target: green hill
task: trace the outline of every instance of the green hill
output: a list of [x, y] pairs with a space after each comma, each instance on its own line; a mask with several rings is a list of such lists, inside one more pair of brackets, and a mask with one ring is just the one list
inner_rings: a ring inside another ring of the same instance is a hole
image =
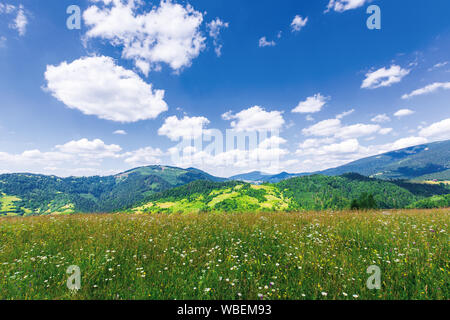
[[28, 174], [6, 174], [0, 175], [0, 215], [18, 215], [84, 212], [108, 212], [120, 210], [132, 207], [141, 202], [152, 194], [160, 192], [198, 180], [223, 181], [224, 179], [218, 178], [196, 169], [185, 169], [163, 166], [151, 166], [138, 168], [114, 176], [100, 177], [76, 177], [62, 178], [51, 176]]
[[317, 175], [294, 178], [273, 184], [254, 185], [236, 181], [221, 183], [217, 183], [205, 181], [197, 181], [181, 187], [155, 194], [138, 206], [129, 211], [135, 213], [176, 213], [222, 211], [229, 212], [282, 211], [330, 210], [349, 209], [353, 206], [364, 209], [364, 197], [373, 199], [373, 208], [404, 208], [431, 195], [445, 195], [450, 193], [450, 188], [445, 185], [438, 185], [411, 183], [404, 181], [387, 181], [365, 177], [357, 174], [347, 174], [336, 177]]

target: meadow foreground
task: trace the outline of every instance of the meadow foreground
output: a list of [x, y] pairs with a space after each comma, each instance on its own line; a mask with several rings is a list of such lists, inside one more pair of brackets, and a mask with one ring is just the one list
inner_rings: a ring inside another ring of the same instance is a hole
[[[445, 299], [449, 299], [449, 263], [448, 226], [450, 222], [450, 209], [410, 210], [355, 212], [274, 213], [138, 215], [127, 214], [52, 216], [0, 219], [0, 299], [259, 299]], [[69, 275], [65, 272], [70, 265], [79, 266], [81, 273], [81, 289], [77, 291], [69, 290], [66, 285]], [[368, 277], [367, 268], [374, 265], [381, 269], [381, 290], [368, 290], [366, 283]]]

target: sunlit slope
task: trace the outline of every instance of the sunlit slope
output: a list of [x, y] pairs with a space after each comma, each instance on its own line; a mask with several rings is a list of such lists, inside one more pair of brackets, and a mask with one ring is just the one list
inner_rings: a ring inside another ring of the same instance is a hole
[[276, 186], [272, 185], [262, 185], [260, 186], [236, 182], [220, 183], [212, 183], [204, 181], [197, 181], [185, 186], [170, 190], [154, 197], [156, 198], [130, 211], [134, 213], [156, 213], [158, 212], [171, 213], [204, 212], [211, 211], [281, 211], [288, 209], [291, 201], [283, 196]]
[[51, 176], [19, 173], [15, 174], [6, 174], [0, 175], [0, 215], [61, 214], [80, 212], [92, 213], [97, 212], [111, 212], [133, 207], [153, 194], [186, 184], [198, 180], [219, 181], [223, 180], [196, 169], [185, 169], [162, 166], [139, 167], [117, 175], [102, 177], [74, 177], [62, 178]]
[[373, 204], [368, 208], [379, 208], [383, 209], [411, 207], [415, 203], [428, 197], [445, 195], [450, 193], [450, 187], [445, 185], [412, 183], [403, 181], [393, 182], [365, 177], [357, 174], [347, 174], [337, 177], [318, 175], [288, 179], [276, 184], [253, 185], [241, 182], [235, 182], [217, 183], [205, 181], [198, 181], [151, 196], [149, 200], [127, 212], [138, 213], [155, 213], [160, 212], [169, 213], [204, 212], [214, 211], [235, 212], [248, 211], [252, 212], [265, 211], [285, 211], [334, 210], [349, 209], [355, 205], [361, 207], [361, 199], [365, 197], [373, 200]]

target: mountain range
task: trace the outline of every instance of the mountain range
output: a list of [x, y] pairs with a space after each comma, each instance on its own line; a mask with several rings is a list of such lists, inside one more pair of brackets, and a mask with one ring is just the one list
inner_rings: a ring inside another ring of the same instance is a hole
[[357, 173], [366, 176], [382, 179], [430, 180], [450, 180], [450, 140], [437, 142], [430, 143], [406, 148], [362, 159], [350, 163], [339, 167], [310, 173], [288, 173], [284, 172], [276, 175], [265, 174], [260, 172], [251, 172], [234, 176], [228, 179], [256, 183], [268, 182], [275, 183], [290, 178], [308, 175], [319, 174], [333, 176], [341, 175], [347, 173]]
[[[359, 160], [340, 167], [319, 172], [298, 174], [281, 173], [276, 175], [253, 172], [228, 178], [220, 178], [194, 168], [183, 169], [169, 166], [150, 166], [137, 168], [115, 175], [103, 177], [72, 177], [64, 178], [36, 174], [20, 173], [0, 175], [0, 215], [64, 214], [76, 212], [84, 212], [88, 213], [125, 211], [130, 210], [147, 211], [167, 209], [169, 211], [184, 211], [190, 208], [194, 210], [267, 210], [347, 208], [363, 194], [370, 191], [379, 207], [388, 208], [405, 207], [417, 201], [424, 201], [427, 197], [440, 196], [450, 193], [447, 186], [404, 182], [403, 180], [450, 180], [450, 140], [407, 148]], [[265, 186], [256, 186], [264, 182]]]

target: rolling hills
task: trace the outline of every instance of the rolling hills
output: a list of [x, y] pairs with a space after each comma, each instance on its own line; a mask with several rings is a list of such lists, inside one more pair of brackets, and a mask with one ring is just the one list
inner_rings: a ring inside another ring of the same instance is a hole
[[[235, 176], [228, 179], [216, 177], [195, 168], [184, 169], [167, 166], [151, 166], [135, 168], [116, 175], [101, 177], [73, 177], [63, 178], [52, 176], [22, 173], [0, 175], [0, 215], [30, 215], [84, 213], [113, 212], [129, 210], [133, 212], [242, 211], [303, 210], [346, 209], [368, 201], [374, 206], [381, 208], [402, 208], [410, 206], [429, 206], [446, 204], [447, 198], [438, 198], [450, 193], [449, 187], [443, 184], [417, 183], [421, 180], [439, 179], [448, 180], [450, 171], [450, 140], [412, 147], [356, 161], [340, 167], [312, 174], [291, 174], [284, 172], [276, 175], [272, 175], [256, 172]], [[416, 183], [407, 182], [413, 179]]]
[[28, 174], [6, 174], [0, 175], [0, 215], [16, 215], [39, 214], [85, 212], [109, 212], [131, 207], [140, 202], [150, 195], [198, 180], [217, 181], [223, 181], [224, 179], [215, 177], [196, 169], [183, 169], [165, 166], [150, 166], [133, 169], [113, 176], [99, 177], [76, 177], [62, 178], [51, 176]]
[[321, 175], [315, 175], [288, 179], [275, 184], [267, 184], [258, 185], [235, 181], [220, 183], [201, 181], [196, 181], [184, 186], [168, 190], [152, 196], [147, 201], [128, 211], [134, 213], [173, 213], [206, 212], [216, 211], [223, 212], [289, 211], [326, 210], [336, 210], [365, 207], [360, 205], [363, 197], [373, 197], [374, 204], [372, 208], [390, 209], [407, 207], [433, 196], [440, 197], [450, 193], [450, 187], [445, 185], [436, 185], [413, 183], [402, 181], [386, 181], [362, 176], [358, 174], [346, 174], [341, 176], [334, 177]]

